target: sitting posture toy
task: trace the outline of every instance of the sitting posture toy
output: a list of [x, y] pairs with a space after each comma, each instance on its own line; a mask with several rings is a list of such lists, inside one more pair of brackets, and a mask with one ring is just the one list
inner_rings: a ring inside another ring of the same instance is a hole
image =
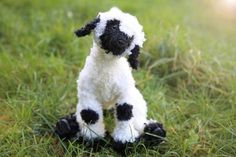
[[[166, 133], [161, 124], [147, 118], [147, 106], [143, 97], [135, 86], [135, 81], [131, 72], [131, 68], [136, 69], [138, 68], [138, 58], [142, 45], [145, 40], [143, 28], [139, 23], [137, 18], [116, 8], [113, 8], [107, 12], [102, 12], [98, 14], [97, 18], [80, 29], [75, 32], [78, 38], [88, 35], [93, 31], [94, 36], [93, 45], [89, 55], [86, 59], [85, 65], [81, 72], [77, 81], [78, 95], [77, 113], [62, 118], [57, 122], [56, 129], [56, 133], [63, 138], [69, 138], [75, 136], [79, 138], [83, 138], [86, 141], [97, 141], [103, 138], [106, 134], [103, 119], [103, 109], [114, 108], [115, 113], [116, 125], [112, 134], [114, 148], [118, 150], [128, 144], [136, 142], [142, 138], [147, 141], [158, 144], [163, 141], [162, 137], [166, 137]], [[128, 56], [128, 60], [124, 57]]]

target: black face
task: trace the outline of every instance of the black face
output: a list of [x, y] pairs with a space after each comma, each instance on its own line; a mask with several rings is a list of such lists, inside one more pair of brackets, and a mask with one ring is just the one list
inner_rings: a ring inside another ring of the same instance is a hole
[[115, 20], [111, 20], [107, 21], [106, 27], [104, 33], [100, 36], [101, 44], [102, 48], [108, 51], [105, 52], [107, 53], [112, 52], [113, 55], [121, 55], [130, 45], [133, 39], [133, 35], [132, 37], [130, 37], [119, 29], [120, 21], [113, 19]]

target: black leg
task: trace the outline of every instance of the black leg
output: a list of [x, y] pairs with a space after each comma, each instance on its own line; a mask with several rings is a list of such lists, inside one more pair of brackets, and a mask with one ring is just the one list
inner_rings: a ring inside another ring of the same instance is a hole
[[145, 126], [143, 135], [141, 135], [140, 140], [143, 141], [146, 146], [155, 146], [159, 144], [164, 141], [164, 139], [166, 136], [166, 131], [164, 129], [162, 124], [161, 123], [153, 122], [151, 123], [150, 123]]

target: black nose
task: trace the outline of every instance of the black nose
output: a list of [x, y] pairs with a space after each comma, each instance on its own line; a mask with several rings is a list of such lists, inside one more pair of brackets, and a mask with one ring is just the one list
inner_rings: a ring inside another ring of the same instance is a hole
[[123, 48], [127, 48], [129, 45], [131, 41], [130, 40], [127, 36], [120, 36], [117, 38], [117, 42], [116, 42], [118, 47]]

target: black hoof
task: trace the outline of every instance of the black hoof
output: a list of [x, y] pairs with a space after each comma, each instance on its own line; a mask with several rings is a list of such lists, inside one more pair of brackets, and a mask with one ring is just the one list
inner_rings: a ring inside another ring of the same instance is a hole
[[80, 131], [78, 123], [76, 121], [76, 117], [74, 113], [73, 114], [66, 116], [62, 118], [60, 118], [60, 120], [56, 123], [55, 132], [61, 139], [68, 139], [72, 138], [76, 136], [76, 133]]
[[134, 145], [136, 142], [136, 141], [133, 143], [129, 142], [122, 143], [121, 141], [113, 141], [113, 142], [112, 146], [115, 151], [122, 156], [126, 156], [131, 153], [134, 147]]
[[112, 138], [108, 132], [107, 131], [104, 138], [97, 138], [92, 140], [84, 139], [83, 137], [79, 137], [77, 140], [77, 143], [84, 146], [89, 149], [92, 149], [93, 152], [96, 152], [101, 150], [101, 148], [106, 147], [110, 147], [111, 140]]
[[145, 145], [150, 146], [154, 146], [159, 144], [164, 141], [164, 139], [166, 136], [166, 131], [164, 129], [162, 124], [155, 122], [151, 123], [150, 123], [145, 126], [143, 135], [139, 138], [144, 142]]

